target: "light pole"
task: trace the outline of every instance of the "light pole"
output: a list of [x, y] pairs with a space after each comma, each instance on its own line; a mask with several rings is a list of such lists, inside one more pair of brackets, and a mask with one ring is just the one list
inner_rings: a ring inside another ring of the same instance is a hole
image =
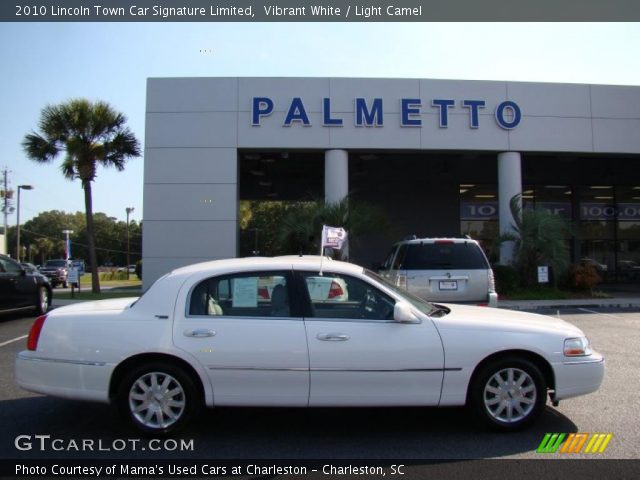
[[65, 234], [66, 238], [65, 247], [65, 251], [66, 261], [68, 262], [71, 257], [71, 248], [69, 235], [75, 232], [72, 230], [63, 230], [62, 233]]
[[20, 192], [22, 189], [27, 190], [32, 190], [34, 186], [30, 185], [17, 185], [17, 216], [16, 225], [17, 247], [17, 254], [16, 258], [19, 263], [21, 260], [21, 256], [20, 233]]
[[127, 246], [127, 256], [126, 275], [126, 279], [129, 280], [130, 251], [130, 231], [129, 227], [130, 222], [129, 218], [131, 213], [134, 211], [134, 207], [126, 207], [126, 218]]

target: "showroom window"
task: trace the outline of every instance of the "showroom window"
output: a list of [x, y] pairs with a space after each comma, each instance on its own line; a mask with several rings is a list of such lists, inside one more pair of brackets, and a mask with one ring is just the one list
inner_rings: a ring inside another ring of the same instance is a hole
[[484, 185], [478, 184], [467, 183], [459, 185], [460, 199], [460, 230], [462, 235], [468, 235], [472, 238], [481, 242], [483, 247], [488, 255], [493, 243], [499, 234], [497, 185]]

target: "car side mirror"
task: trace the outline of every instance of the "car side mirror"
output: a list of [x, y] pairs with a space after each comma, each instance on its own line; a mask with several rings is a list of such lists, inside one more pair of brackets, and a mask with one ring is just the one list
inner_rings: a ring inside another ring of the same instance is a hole
[[412, 309], [409, 304], [402, 302], [397, 302], [394, 307], [394, 321], [401, 323], [411, 323], [415, 324], [418, 323], [422, 323], [419, 317], [413, 313]]

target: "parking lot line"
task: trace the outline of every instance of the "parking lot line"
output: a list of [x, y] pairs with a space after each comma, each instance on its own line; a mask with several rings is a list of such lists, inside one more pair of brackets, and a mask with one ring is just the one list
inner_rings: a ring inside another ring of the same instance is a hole
[[0, 343], [0, 347], [2, 347], [16, 342], [24, 339], [28, 337], [28, 335], [22, 335], [24, 336], [17, 337], [13, 339]]
[[620, 317], [615, 315], [603, 313], [596, 311], [584, 308], [578, 308], [578, 310], [592, 314], [600, 315], [615, 318], [620, 318]]

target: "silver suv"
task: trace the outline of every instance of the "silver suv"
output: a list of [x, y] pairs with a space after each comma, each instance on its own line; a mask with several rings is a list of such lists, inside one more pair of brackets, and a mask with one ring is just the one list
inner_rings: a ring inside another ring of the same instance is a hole
[[486, 256], [477, 241], [465, 238], [425, 238], [419, 239], [414, 237], [395, 244], [380, 269], [379, 273], [393, 283], [424, 299], [431, 301], [472, 304], [497, 307], [498, 297], [495, 287], [494, 276]]

